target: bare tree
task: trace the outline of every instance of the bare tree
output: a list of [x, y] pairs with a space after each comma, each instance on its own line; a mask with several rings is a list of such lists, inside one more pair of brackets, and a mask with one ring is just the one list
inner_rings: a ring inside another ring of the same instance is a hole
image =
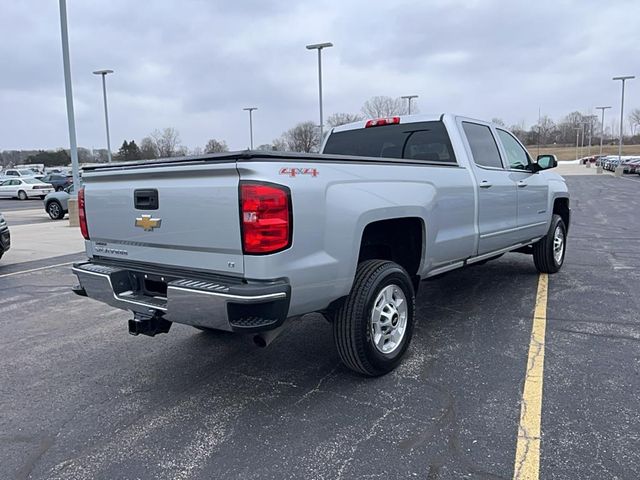
[[535, 128], [539, 134], [539, 143], [544, 145], [549, 137], [556, 129], [556, 125], [550, 117], [546, 116], [541, 117], [538, 123]]
[[225, 141], [219, 141], [215, 139], [210, 139], [207, 143], [204, 149], [205, 153], [218, 153], [230, 151]]
[[330, 127], [334, 127], [363, 120], [363, 116], [359, 114], [343, 113], [334, 113], [327, 118], [327, 123]]
[[526, 143], [526, 131], [523, 125], [519, 124], [515, 124], [508, 128], [522, 143]]
[[141, 142], [140, 147], [140, 155], [142, 159], [153, 159], [158, 158], [159, 155], [155, 141], [150, 137], [144, 137]]
[[175, 152], [173, 156], [185, 156], [189, 155], [189, 149], [187, 146], [183, 145], [178, 145], [180, 146], [176, 147]]
[[156, 129], [151, 133], [150, 138], [154, 141], [159, 157], [163, 158], [176, 156], [183, 153], [179, 151], [179, 146], [181, 142], [178, 131], [173, 128], [165, 128], [161, 131]]
[[278, 151], [283, 152], [288, 150], [288, 145], [286, 140], [282, 137], [273, 140], [271, 146], [273, 151]]
[[317, 151], [320, 143], [319, 129], [312, 120], [298, 124], [286, 132], [283, 136], [288, 148], [288, 150], [296, 152], [308, 152]]
[[[374, 96], [365, 102], [362, 108], [362, 113], [369, 118], [380, 118], [401, 115], [406, 115], [408, 111], [406, 103], [400, 98], [394, 98], [386, 96]], [[413, 111], [418, 111], [415, 107]]]
[[256, 150], [261, 151], [273, 151], [275, 150], [272, 144], [261, 144], [256, 147]]
[[632, 134], [634, 131], [636, 126], [640, 126], [640, 108], [635, 108], [630, 113], [628, 118], [632, 128]]

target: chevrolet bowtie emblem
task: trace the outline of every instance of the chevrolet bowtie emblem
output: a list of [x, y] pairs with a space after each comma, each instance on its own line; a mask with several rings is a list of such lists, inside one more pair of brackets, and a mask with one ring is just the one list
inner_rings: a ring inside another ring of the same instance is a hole
[[144, 229], [144, 231], [152, 231], [156, 228], [160, 228], [161, 224], [161, 219], [157, 218], [152, 218], [151, 215], [143, 215], [140, 217], [135, 219], [135, 227], [140, 227]]

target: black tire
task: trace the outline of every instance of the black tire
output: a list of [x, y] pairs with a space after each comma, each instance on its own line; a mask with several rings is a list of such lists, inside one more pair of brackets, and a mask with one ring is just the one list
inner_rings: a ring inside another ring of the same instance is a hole
[[52, 200], [46, 205], [46, 210], [52, 220], [60, 220], [64, 218], [66, 212], [63, 209], [60, 203], [56, 200]]
[[65, 190], [63, 189], [65, 188], [61, 186], [57, 186], [56, 188], [55, 186], [55, 191], [57, 192]]
[[[333, 314], [333, 327], [334, 339], [340, 358], [347, 367], [359, 373], [369, 376], [380, 376], [392, 371], [401, 361], [411, 341], [415, 320], [415, 294], [411, 278], [401, 266], [393, 262], [381, 260], [367, 260], [358, 265], [353, 285], [350, 294]], [[391, 285], [395, 285], [401, 290], [406, 300], [406, 325], [404, 334], [394, 350], [389, 353], [384, 353], [375, 346], [371, 333], [370, 320], [376, 299], [382, 290]]]
[[21, 191], [18, 191], [18, 199], [21, 200], [27, 200], [28, 198], [27, 194], [23, 190], [19, 190]]
[[[566, 227], [562, 218], [554, 213], [550, 227], [546, 235], [533, 245], [533, 258], [537, 270], [542, 273], [555, 273], [559, 271], [563, 264], [566, 251]], [[555, 233], [558, 228], [562, 231], [563, 246], [560, 260], [556, 260], [554, 253], [554, 241]]]

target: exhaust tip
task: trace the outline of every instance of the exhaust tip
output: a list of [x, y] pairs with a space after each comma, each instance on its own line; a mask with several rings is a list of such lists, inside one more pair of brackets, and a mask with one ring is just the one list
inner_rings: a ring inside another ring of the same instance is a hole
[[265, 348], [268, 344], [265, 338], [261, 335], [254, 335], [253, 337], [253, 341], [255, 345], [261, 348]]

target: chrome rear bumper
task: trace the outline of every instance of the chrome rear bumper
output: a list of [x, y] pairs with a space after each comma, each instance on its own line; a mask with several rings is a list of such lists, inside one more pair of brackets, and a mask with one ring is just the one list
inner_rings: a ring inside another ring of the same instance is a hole
[[[239, 283], [235, 278], [233, 282], [207, 280], [195, 278], [184, 278], [132, 269], [91, 262], [74, 264], [72, 271], [78, 278], [80, 285], [76, 292], [120, 309], [129, 310], [142, 315], [159, 315], [167, 321], [221, 330], [252, 332], [272, 329], [281, 325], [287, 317], [290, 295], [290, 286], [282, 281]], [[166, 290], [166, 295], [150, 293], [145, 287], [147, 281], [152, 281], [156, 289]]]

